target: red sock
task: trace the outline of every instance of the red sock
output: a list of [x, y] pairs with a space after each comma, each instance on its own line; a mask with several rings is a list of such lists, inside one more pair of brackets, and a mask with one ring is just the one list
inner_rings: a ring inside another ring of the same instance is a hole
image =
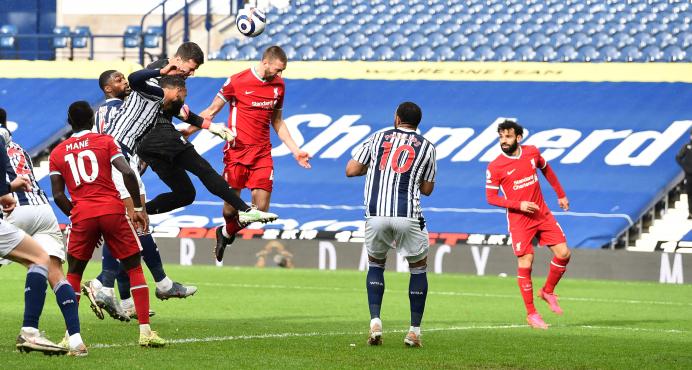
[[77, 301], [78, 304], [81, 296], [81, 281], [82, 277], [83, 276], [72, 273], [68, 273], [66, 277], [67, 281], [69, 282], [73, 289], [75, 293]]
[[551, 262], [549, 266], [549, 273], [544, 286], [543, 290], [547, 293], [553, 293], [555, 287], [558, 283], [565, 272], [566, 271], [566, 267], [569, 261], [569, 257], [565, 259], [554, 257]]
[[135, 309], [137, 313], [139, 324], [149, 324], [149, 310], [150, 306], [149, 299], [149, 291], [145, 279], [141, 265], [138, 266], [127, 271], [131, 287], [130, 289], [132, 297], [134, 301]]
[[238, 216], [236, 215], [232, 217], [224, 217], [226, 223], [225, 225], [225, 229], [229, 236], [231, 236], [235, 234], [239, 231], [245, 227], [240, 226]]
[[533, 290], [531, 276], [532, 268], [518, 268], [517, 273], [517, 279], [520, 290], [528, 315], [535, 313], [536, 311], [533, 301]]

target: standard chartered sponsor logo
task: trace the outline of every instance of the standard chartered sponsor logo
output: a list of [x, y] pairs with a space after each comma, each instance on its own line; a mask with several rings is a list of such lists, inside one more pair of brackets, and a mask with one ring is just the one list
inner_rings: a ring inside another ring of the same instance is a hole
[[536, 174], [527, 177], [519, 180], [515, 180], [514, 183], [513, 190], [516, 190], [528, 187], [529, 186], [534, 185], [538, 180], [538, 178]]

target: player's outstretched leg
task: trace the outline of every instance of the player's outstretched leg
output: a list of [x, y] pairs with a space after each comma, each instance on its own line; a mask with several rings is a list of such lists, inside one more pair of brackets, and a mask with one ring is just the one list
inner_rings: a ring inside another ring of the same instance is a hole
[[222, 262], [226, 247], [232, 244], [235, 240], [237, 232], [244, 228], [240, 223], [237, 210], [233, 208], [230, 204], [224, 203], [223, 209], [222, 213], [226, 224], [216, 228], [216, 241], [214, 251], [214, 255], [217, 261]]
[[424, 311], [427, 296], [428, 286], [427, 275], [426, 271], [427, 265], [427, 258], [423, 258], [425, 259], [409, 264], [410, 272], [409, 294], [411, 317], [411, 325], [409, 331], [405, 337], [404, 342], [407, 346], [416, 347], [422, 347], [420, 327]]
[[379, 260], [369, 256], [369, 267], [366, 279], [366, 288], [368, 297], [368, 301], [371, 319], [369, 334], [367, 341], [368, 345], [382, 345], [382, 323], [380, 317], [381, 306], [385, 288], [384, 274], [385, 264], [385, 260]]
[[131, 292], [137, 314], [137, 318], [139, 323], [139, 345], [146, 347], [162, 347], [166, 344], [165, 340], [159, 337], [156, 331], [151, 330], [149, 316], [149, 290], [141, 266], [141, 258], [139, 252], [122, 260], [123, 265], [127, 270], [131, 287]]
[[561, 314], [564, 313], [558, 303], [558, 296], [554, 292], [555, 287], [562, 277], [566, 270], [566, 267], [569, 262], [571, 254], [565, 243], [553, 246], [551, 249], [555, 255], [549, 265], [549, 273], [543, 288], [541, 288], [538, 295], [545, 301], [548, 303], [550, 310], [557, 314]]
[[89, 299], [90, 307], [99, 319], [104, 319], [103, 309], [113, 318], [120, 321], [129, 321], [129, 319], [124, 313], [120, 307], [120, 303], [115, 295], [115, 281], [119, 268], [119, 262], [111, 253], [108, 245], [104, 243], [102, 247], [102, 272], [97, 278], [85, 282], [81, 289], [82, 293]]
[[56, 300], [63, 316], [66, 325], [67, 331], [64, 343], [59, 344], [67, 348], [69, 356], [83, 357], [88, 355], [88, 350], [81, 337], [80, 323], [78, 313], [78, 305], [76, 295], [73, 288], [67, 280], [63, 278], [54, 285], [53, 290], [56, 296]]
[[530, 267], [526, 268], [519, 267], [517, 277], [518, 284], [527, 312], [527, 323], [532, 327], [538, 329], [547, 329], [548, 327], [540, 315], [536, 310], [533, 301], [533, 291], [531, 275], [532, 270]]
[[142, 258], [150, 271], [156, 283], [156, 289], [155, 294], [158, 299], [165, 300], [172, 298], [185, 298], [194, 295], [198, 288], [194, 286], [185, 286], [177, 282], [171, 280], [164, 271], [162, 260], [156, 244], [151, 234], [145, 234], [139, 236], [140, 243], [142, 247]]

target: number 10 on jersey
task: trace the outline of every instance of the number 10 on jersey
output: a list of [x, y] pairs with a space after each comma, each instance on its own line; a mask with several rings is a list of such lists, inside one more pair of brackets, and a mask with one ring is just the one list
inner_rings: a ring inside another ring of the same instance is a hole
[[[96, 156], [94, 152], [90, 150], [83, 150], [76, 155], [73, 153], [68, 153], [64, 158], [69, 165], [72, 175], [76, 185], [79, 186], [82, 182], [89, 183], [93, 182], [97, 178], [99, 169]], [[89, 160], [91, 165], [91, 173], [87, 173], [85, 162], [85, 158]]]

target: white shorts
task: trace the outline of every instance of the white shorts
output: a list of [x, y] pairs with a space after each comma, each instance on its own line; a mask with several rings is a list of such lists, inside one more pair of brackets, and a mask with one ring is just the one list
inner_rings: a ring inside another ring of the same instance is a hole
[[401, 217], [370, 217], [366, 219], [365, 232], [365, 244], [369, 255], [377, 259], [385, 259], [389, 249], [395, 248], [400, 255], [412, 263], [417, 262], [426, 257], [429, 247], [428, 230], [420, 219]]
[[[5, 257], [21, 243], [25, 236], [25, 232], [5, 220], [0, 220], [0, 257]], [[10, 260], [3, 260], [1, 264], [7, 264]]]
[[27, 205], [17, 206], [10, 215], [6, 215], [6, 220], [15, 226], [29, 234], [46, 252], [50, 256], [54, 256], [65, 262], [65, 246], [63, 240], [62, 233], [59, 227], [57, 219], [50, 205], [46, 204], [40, 205]]
[[[122, 199], [130, 198], [131, 197], [126, 187], [125, 186], [122, 173], [112, 166], [112, 179]], [[145, 188], [140, 176], [138, 166], [139, 158], [136, 154], [129, 155], [129, 164], [134, 172], [138, 182], [140, 195], [145, 195]]]

